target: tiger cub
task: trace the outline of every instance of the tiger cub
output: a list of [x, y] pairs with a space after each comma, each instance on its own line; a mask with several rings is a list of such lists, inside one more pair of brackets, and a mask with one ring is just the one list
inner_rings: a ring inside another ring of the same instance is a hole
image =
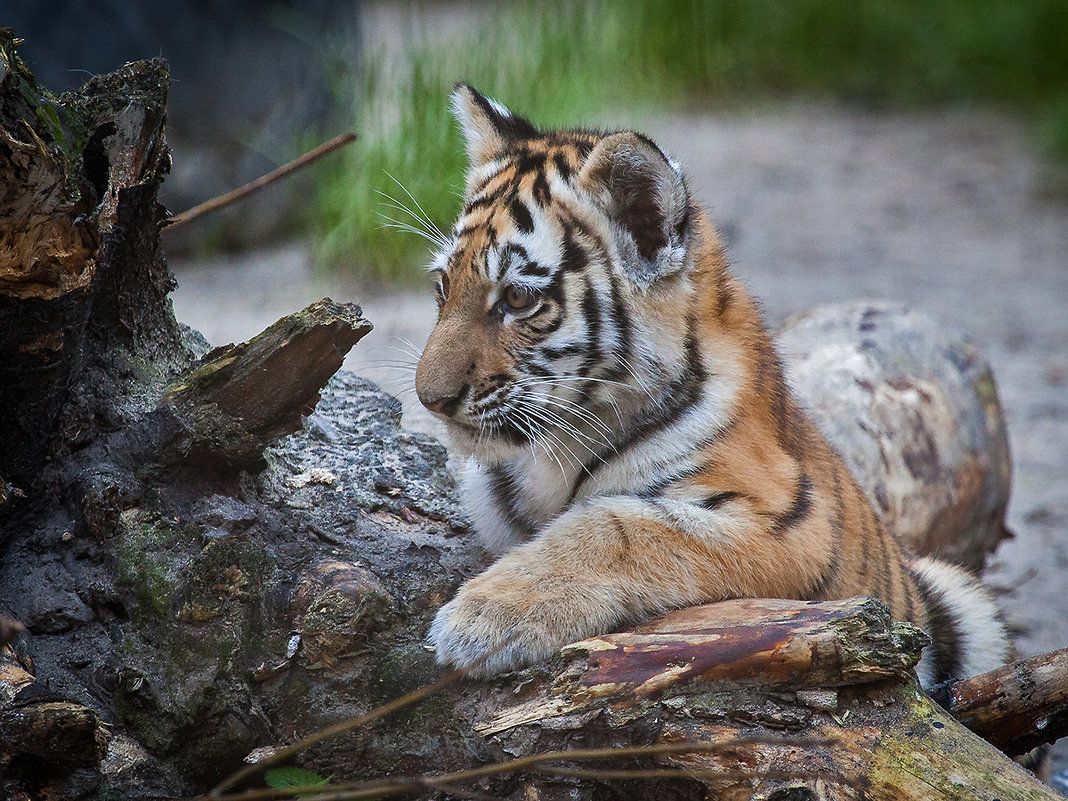
[[894, 617], [928, 629], [934, 640], [918, 670], [925, 685], [994, 668], [1008, 659], [1008, 642], [995, 605], [976, 580], [956, 567], [928, 558], [915, 559], [882, 525], [843, 462], [790, 396], [777, 354], [754, 301], [729, 273], [723, 247], [705, 212], [692, 201], [679, 167], [645, 136], [633, 132], [543, 131], [462, 83], [451, 97], [470, 161], [462, 216], [430, 267], [437, 275], [438, 320], [417, 367], [416, 386], [419, 400], [445, 423], [454, 455], [465, 461], [461, 483], [466, 506], [484, 543], [501, 557], [438, 611], [429, 635], [439, 660], [480, 676], [517, 668], [554, 654], [563, 645], [680, 607], [736, 597], [773, 597], [814, 600], [872, 595], [887, 603]]

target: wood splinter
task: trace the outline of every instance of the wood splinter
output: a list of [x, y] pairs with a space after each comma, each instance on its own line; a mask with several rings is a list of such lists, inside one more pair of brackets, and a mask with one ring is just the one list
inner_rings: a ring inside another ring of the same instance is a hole
[[262, 450], [275, 439], [299, 430], [302, 419], [315, 408], [321, 389], [339, 368], [351, 347], [374, 328], [357, 305], [324, 299], [283, 318], [247, 342], [215, 348], [165, 389], [153, 419], [156, 430], [151, 440], [164, 462], [193, 461], [253, 469], [263, 466]]

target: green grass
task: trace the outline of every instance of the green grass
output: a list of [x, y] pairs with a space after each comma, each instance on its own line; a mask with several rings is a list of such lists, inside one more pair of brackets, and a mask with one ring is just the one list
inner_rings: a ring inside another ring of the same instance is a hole
[[414, 206], [396, 180], [410, 191], [436, 226], [447, 229], [458, 210], [463, 177], [463, 147], [448, 111], [448, 94], [455, 80], [466, 80], [541, 125], [596, 125], [610, 117], [633, 124], [640, 109], [733, 103], [771, 96], [820, 96], [895, 107], [976, 102], [997, 105], [1035, 120], [1037, 135], [1054, 155], [1068, 161], [1068, 4], [1062, 0], [622, 0], [586, 3], [547, 0], [484, 6], [463, 33], [439, 47], [415, 46], [400, 60], [382, 51], [366, 53], [358, 74], [339, 74], [339, 103], [349, 108], [361, 140], [345, 154], [341, 168], [335, 163], [318, 174], [313, 220], [320, 229], [322, 263], [385, 279], [417, 276], [430, 247], [416, 236], [384, 226], [383, 214], [410, 223], [385, 195]]

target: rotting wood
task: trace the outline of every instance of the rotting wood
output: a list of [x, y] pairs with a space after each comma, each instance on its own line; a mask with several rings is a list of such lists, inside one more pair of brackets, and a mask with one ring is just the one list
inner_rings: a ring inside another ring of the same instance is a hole
[[475, 727], [483, 734], [495, 734], [519, 725], [589, 710], [600, 698], [611, 704], [634, 704], [684, 692], [687, 685], [707, 686], [709, 682], [753, 682], [780, 689], [815, 688], [828, 689], [906, 675], [919, 660], [921, 648], [929, 641], [923, 632], [908, 624], [891, 622], [885, 606], [869, 597], [819, 603], [769, 599], [739, 599], [679, 610], [629, 630], [592, 638], [567, 646], [562, 653], [568, 664], [546, 691], [515, 707], [507, 708]]
[[165, 461], [188, 460], [248, 468], [262, 466], [262, 451], [271, 441], [300, 429], [301, 419], [313, 410], [327, 381], [339, 369], [348, 350], [373, 328], [355, 304], [338, 304], [326, 298], [280, 320], [247, 342], [215, 348], [165, 389], [152, 423], [157, 427], [155, 446]]
[[59, 698], [37, 683], [35, 677], [15, 662], [11, 655], [0, 648], [0, 776], [13, 761], [20, 760], [24, 771], [28, 761], [43, 778], [67, 773], [73, 769], [96, 766], [104, 755], [107, 735], [97, 714], [82, 704]]
[[[658, 763], [691, 771], [717, 799], [809, 799], [899, 801], [937, 797], [980, 799], [1054, 799], [1056, 794], [962, 725], [924, 694], [909, 671], [927, 638], [910, 625], [893, 623], [880, 602], [863, 598], [821, 603], [746, 599], [681, 610], [627, 632], [589, 639], [566, 648], [552, 677], [523, 686], [519, 703], [507, 702], [475, 725], [503, 755], [520, 756], [557, 747], [576, 736], [620, 743], [640, 732], [651, 743], [734, 742], [735, 746], [702, 753], [658, 756]], [[792, 737], [808, 741], [804, 748], [789, 742]], [[539, 790], [557, 798], [552, 788]]]
[[949, 684], [934, 695], [955, 718], [1009, 755], [1023, 754], [1040, 745], [1054, 742], [1068, 733], [1068, 648], [1012, 663], [996, 670]]

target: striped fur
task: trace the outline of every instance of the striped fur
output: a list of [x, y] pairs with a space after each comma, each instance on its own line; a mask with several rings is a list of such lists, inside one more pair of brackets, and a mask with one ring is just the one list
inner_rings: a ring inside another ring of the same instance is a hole
[[720, 240], [703, 211], [692, 203], [680, 170], [648, 139], [636, 133], [541, 132], [503, 107], [461, 84], [453, 98], [471, 161], [463, 213], [431, 268], [438, 276], [439, 319], [417, 369], [419, 399], [445, 422], [455, 454], [466, 460], [461, 487], [476, 528], [500, 560], [466, 584], [439, 612], [429, 633], [439, 660], [484, 675], [548, 657], [563, 645], [673, 608], [734, 597], [777, 597], [820, 600], [871, 594], [885, 601], [895, 617], [931, 629], [936, 642], [920, 667], [925, 683], [993, 668], [1008, 657], [1008, 644], [994, 605], [980, 585], [963, 571], [929, 559], [914, 560], [880, 522], [840, 458], [794, 402], [756, 304], [730, 274]]

